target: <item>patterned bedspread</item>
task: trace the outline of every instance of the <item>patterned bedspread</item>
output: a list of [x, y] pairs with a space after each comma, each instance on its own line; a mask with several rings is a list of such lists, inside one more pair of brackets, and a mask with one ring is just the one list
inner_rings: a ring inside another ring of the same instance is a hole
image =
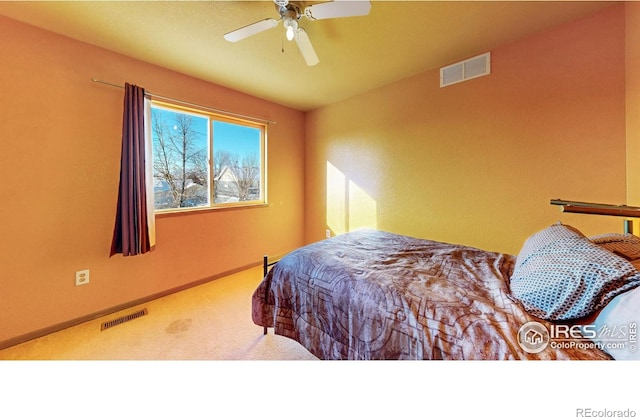
[[252, 317], [255, 324], [274, 328], [275, 333], [296, 340], [318, 358], [327, 359], [611, 359], [606, 353], [592, 347], [548, 347], [538, 353], [527, 353], [518, 342], [518, 332], [523, 323], [540, 321], [527, 314], [521, 306], [510, 294], [508, 283], [515, 261], [514, 255], [483, 251], [476, 248], [413, 238], [381, 231], [366, 230], [347, 233], [303, 247], [288, 254], [272, 268], [256, 290], [252, 299]]

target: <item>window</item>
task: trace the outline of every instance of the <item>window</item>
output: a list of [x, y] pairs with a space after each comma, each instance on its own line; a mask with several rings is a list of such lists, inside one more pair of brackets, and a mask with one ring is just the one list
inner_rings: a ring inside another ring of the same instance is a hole
[[156, 211], [176, 211], [225, 206], [252, 205], [265, 203], [265, 171], [266, 125], [154, 102], [151, 106], [151, 123], [153, 158], [154, 194], [154, 206]]

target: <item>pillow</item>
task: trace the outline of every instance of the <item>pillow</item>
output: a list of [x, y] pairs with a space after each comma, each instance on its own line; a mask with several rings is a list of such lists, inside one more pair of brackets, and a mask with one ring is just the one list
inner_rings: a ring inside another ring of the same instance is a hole
[[637, 327], [640, 321], [640, 288], [636, 288], [619, 295], [609, 302], [599, 313], [588, 329], [590, 331], [589, 335], [595, 332], [596, 337], [590, 337], [591, 341], [599, 343], [604, 351], [617, 360], [640, 360], [639, 342], [637, 338]]
[[611, 233], [591, 237], [590, 240], [602, 247], [631, 261], [640, 259], [640, 238], [632, 234], [623, 234]]
[[601, 308], [617, 295], [640, 285], [640, 272], [628, 261], [595, 244], [576, 229], [560, 224], [555, 224], [529, 237], [517, 257], [510, 283], [512, 293], [530, 314], [543, 320], [571, 320], [585, 317]]

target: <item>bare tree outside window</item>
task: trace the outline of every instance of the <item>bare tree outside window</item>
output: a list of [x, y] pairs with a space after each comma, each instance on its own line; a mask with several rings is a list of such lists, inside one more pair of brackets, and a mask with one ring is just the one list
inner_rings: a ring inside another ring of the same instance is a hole
[[[171, 210], [183, 208], [206, 207], [217, 205], [264, 202], [263, 166], [264, 126], [238, 123], [219, 119], [213, 116], [191, 113], [158, 106], [152, 106], [153, 154], [155, 210]], [[213, 160], [210, 165], [209, 155], [213, 155]]]
[[238, 154], [223, 151], [215, 153], [214, 162], [214, 198], [215, 202], [252, 201], [260, 197], [260, 167], [258, 155], [254, 152], [246, 154], [241, 157]]
[[155, 191], [155, 209], [191, 207], [208, 206], [208, 149], [206, 137], [207, 119], [183, 113], [169, 111], [158, 109], [153, 109], [152, 119], [153, 141]]

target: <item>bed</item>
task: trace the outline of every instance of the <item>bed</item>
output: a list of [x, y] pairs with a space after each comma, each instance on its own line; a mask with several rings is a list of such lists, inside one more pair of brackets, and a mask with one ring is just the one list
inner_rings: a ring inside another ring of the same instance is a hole
[[[462, 359], [466, 360], [539, 359], [557, 359], [596, 360], [615, 359], [621, 345], [616, 345], [617, 351], [603, 349], [592, 334], [603, 309], [622, 296], [634, 295], [624, 305], [639, 305], [640, 297], [634, 289], [640, 286], [640, 274], [628, 256], [622, 256], [626, 245], [633, 248], [640, 259], [640, 240], [634, 236], [613, 234], [589, 239], [571, 226], [555, 224], [531, 236], [518, 255], [493, 252], [462, 245], [416, 238], [378, 230], [358, 230], [313, 243], [293, 251], [276, 262], [270, 263], [265, 259], [265, 275], [252, 296], [252, 319], [256, 325], [274, 329], [274, 333], [296, 340], [319, 359]], [[619, 321], [638, 316], [638, 310], [634, 307], [610, 318]], [[625, 322], [627, 331], [622, 341], [625, 353], [634, 348], [629, 325]]]

